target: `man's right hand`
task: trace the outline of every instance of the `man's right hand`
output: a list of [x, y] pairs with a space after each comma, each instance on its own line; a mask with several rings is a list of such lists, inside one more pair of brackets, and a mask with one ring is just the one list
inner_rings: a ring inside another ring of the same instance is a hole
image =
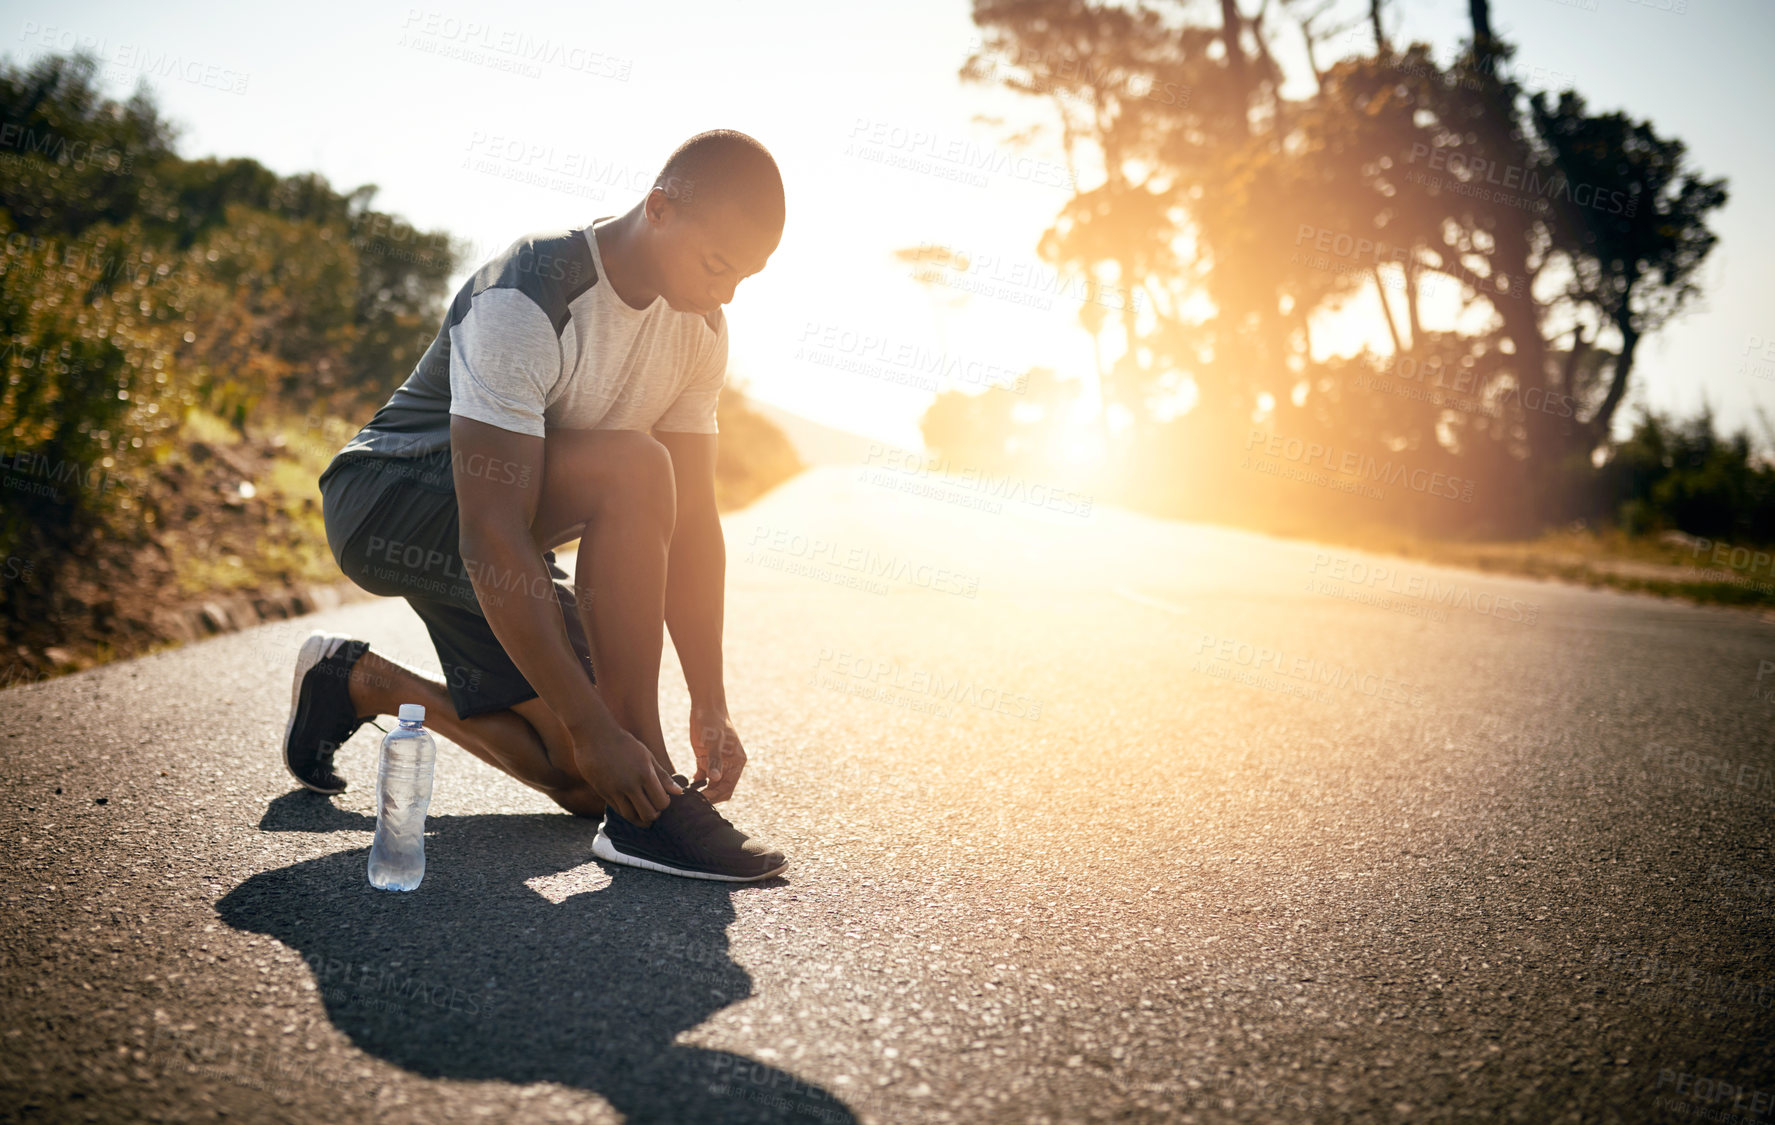
[[613, 724], [607, 728], [572, 732], [575, 762], [582, 776], [613, 810], [631, 823], [646, 828], [669, 805], [670, 795], [682, 793], [682, 788], [675, 783], [642, 742]]

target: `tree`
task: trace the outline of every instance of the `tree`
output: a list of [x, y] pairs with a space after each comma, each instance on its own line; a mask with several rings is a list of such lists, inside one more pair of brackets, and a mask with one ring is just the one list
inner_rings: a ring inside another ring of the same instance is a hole
[[[1677, 315], [1696, 292], [1696, 272], [1716, 242], [1705, 221], [1725, 200], [1724, 185], [1686, 167], [1684, 145], [1621, 113], [1593, 114], [1578, 93], [1530, 94], [1508, 72], [1513, 49], [1492, 31], [1487, 0], [1468, 0], [1474, 33], [1463, 54], [1444, 67], [1423, 43], [1397, 48], [1385, 37], [1380, 0], [1363, 5], [1375, 49], [1321, 65], [1335, 4], [1284, 3], [1306, 34], [1317, 91], [1304, 98], [1284, 98], [1267, 3], [1249, 16], [1236, 0], [1217, 0], [1215, 24], [1194, 22], [1182, 3], [1093, 4], [1082, 0], [975, 0], [983, 43], [961, 75], [1044, 100], [1072, 164], [1090, 173], [1041, 239], [1040, 252], [1054, 264], [1117, 283], [1139, 297], [1113, 319], [1087, 308], [1086, 330], [1120, 329], [1120, 356], [1101, 373], [1105, 401], [1139, 412], [1156, 391], [1188, 378], [1197, 387], [1196, 440], [1221, 441], [1254, 414], [1289, 433], [1409, 454], [1429, 465], [1464, 461], [1491, 476], [1517, 522], [1556, 518], [1570, 505], [1569, 480], [1589, 467], [1629, 389], [1637, 344]], [[1316, 358], [1313, 325], [1360, 299], [1375, 300], [1392, 352], [1349, 364]], [[1456, 374], [1470, 402], [1454, 410], [1429, 397], [1379, 396], [1361, 386], [1405, 362]], [[1432, 292], [1456, 296], [1452, 321], [1432, 327], [1425, 303]]]

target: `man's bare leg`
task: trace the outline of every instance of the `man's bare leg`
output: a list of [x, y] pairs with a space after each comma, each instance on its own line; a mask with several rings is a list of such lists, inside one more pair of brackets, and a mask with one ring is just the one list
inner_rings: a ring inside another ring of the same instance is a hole
[[519, 710], [506, 710], [463, 719], [458, 716], [445, 684], [370, 651], [356, 661], [347, 684], [350, 698], [359, 716], [396, 714], [401, 703], [421, 703], [426, 709], [426, 724], [487, 763], [543, 793], [569, 811], [581, 816], [598, 817], [604, 812], [604, 803], [572, 765], [571, 748], [557, 733], [553, 740], [545, 739]]
[[649, 748], [668, 771], [672, 769], [659, 717], [659, 672], [663, 647], [667, 562], [677, 506], [670, 454], [651, 436], [635, 431], [556, 431], [547, 439], [543, 491], [532, 530], [539, 549], [551, 549], [578, 536], [581, 540], [575, 575], [576, 596], [602, 698], [621, 726]]

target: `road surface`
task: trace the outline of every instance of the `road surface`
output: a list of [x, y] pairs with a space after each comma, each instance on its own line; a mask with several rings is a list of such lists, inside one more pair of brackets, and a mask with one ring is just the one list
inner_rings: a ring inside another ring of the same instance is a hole
[[[340, 755], [352, 789], [332, 801], [292, 788], [278, 757], [294, 651], [312, 627], [350, 632], [408, 663], [437, 664], [404, 602], [368, 602], [0, 694], [4, 923], [0, 930], [0, 1116], [21, 1121], [883, 1122], [1671, 1120], [1766, 1114], [1775, 1084], [1775, 857], [1775, 625], [1752, 614], [1443, 569], [1068, 503], [1045, 506], [895, 472], [826, 467], [729, 517], [728, 693], [753, 761], [729, 814], [792, 856], [787, 879], [737, 890], [602, 866], [589, 852], [594, 829], [450, 745], [440, 751], [424, 887], [410, 896], [366, 886], [377, 732], [367, 726]], [[684, 762], [686, 694], [667, 655], [668, 737]]]

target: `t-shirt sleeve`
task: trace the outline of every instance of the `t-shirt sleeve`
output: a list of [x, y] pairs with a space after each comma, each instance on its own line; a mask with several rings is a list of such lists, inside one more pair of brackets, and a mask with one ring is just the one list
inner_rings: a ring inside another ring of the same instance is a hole
[[450, 330], [450, 412], [509, 431], [540, 437], [544, 436], [546, 403], [563, 370], [561, 342], [547, 314], [533, 299], [515, 288], [489, 288], [473, 296], [466, 316]]
[[699, 369], [685, 388], [654, 424], [653, 428], [661, 431], [712, 434], [717, 433], [717, 407], [720, 391], [725, 381], [728, 353], [727, 321], [723, 313], [714, 339], [703, 359]]

